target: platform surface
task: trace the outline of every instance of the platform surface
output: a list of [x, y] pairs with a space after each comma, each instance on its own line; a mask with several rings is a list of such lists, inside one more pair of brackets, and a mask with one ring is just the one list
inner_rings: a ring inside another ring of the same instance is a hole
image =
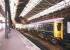
[[[17, 30], [11, 29], [11, 30], [9, 34], [9, 38], [7, 39], [4, 38], [4, 34], [5, 34], [3, 30], [2, 32], [1, 30], [0, 35], [1, 33], [0, 37], [1, 41], [0, 42], [0, 50], [42, 50], [39, 48], [29, 40], [19, 32]], [[3, 37], [1, 37], [2, 35]]]

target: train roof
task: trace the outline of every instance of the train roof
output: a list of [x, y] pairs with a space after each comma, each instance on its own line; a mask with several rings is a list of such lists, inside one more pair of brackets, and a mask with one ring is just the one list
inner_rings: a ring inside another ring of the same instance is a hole
[[39, 24], [43, 23], [54, 22], [59, 22], [63, 20], [65, 18], [53, 18], [55, 19], [51, 19], [38, 22], [32, 23], [33, 24]]
[[45, 23], [52, 22], [59, 22], [63, 20], [65, 18], [55, 18], [53, 19], [45, 20], [38, 23], [44, 23], [47, 22]]
[[28, 26], [35, 27], [33, 26], [41, 25], [43, 23], [48, 23], [55, 22], [59, 22], [63, 20], [65, 18], [53, 18], [55, 19], [51, 19], [38, 22], [33, 23], [26, 25]]

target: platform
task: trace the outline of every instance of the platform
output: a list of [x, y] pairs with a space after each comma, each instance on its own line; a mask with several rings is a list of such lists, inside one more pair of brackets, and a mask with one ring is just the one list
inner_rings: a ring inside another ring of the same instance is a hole
[[[39, 48], [28, 39], [19, 32], [17, 30], [11, 29], [10, 33], [9, 34], [9, 38], [7, 39], [5, 39], [4, 34], [5, 36], [4, 30], [0, 32], [0, 41], [1, 39], [0, 44], [0, 50], [42, 50]], [[2, 36], [2, 37], [1, 38], [1, 36]]]

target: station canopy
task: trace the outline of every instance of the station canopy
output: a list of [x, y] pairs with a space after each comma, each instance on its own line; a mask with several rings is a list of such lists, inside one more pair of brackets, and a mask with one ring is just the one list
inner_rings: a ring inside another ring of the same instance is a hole
[[[9, 0], [10, 6], [11, 15], [11, 19], [14, 20], [15, 18], [16, 16], [16, 18], [21, 16], [25, 18], [29, 21], [36, 18], [41, 17], [41, 16], [46, 15], [50, 13], [52, 13], [56, 11], [60, 10], [67, 7], [68, 6], [70, 6], [70, 0]], [[5, 4], [4, 0], [0, 0], [0, 14], [2, 14], [2, 16], [6, 17], [5, 16]]]

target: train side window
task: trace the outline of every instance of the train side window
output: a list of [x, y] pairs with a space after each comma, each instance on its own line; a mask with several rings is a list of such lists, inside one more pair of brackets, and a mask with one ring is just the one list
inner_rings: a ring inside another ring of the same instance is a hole
[[53, 31], [53, 24], [48, 24], [47, 29], [49, 31]]
[[57, 28], [59, 32], [61, 29], [61, 23], [58, 23]]

